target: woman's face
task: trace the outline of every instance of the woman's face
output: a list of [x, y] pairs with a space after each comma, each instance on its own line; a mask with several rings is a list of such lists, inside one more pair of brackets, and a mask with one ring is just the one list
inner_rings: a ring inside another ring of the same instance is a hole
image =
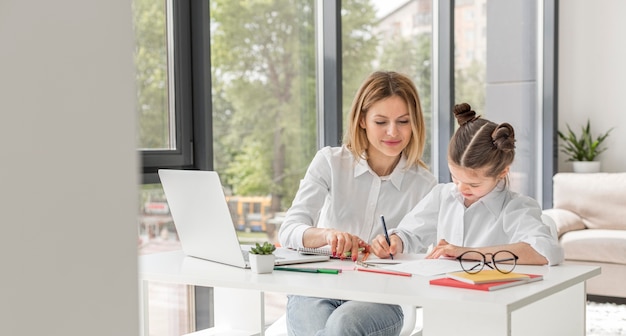
[[372, 105], [364, 117], [360, 122], [360, 126], [365, 129], [369, 143], [368, 152], [368, 158], [373, 159], [387, 157], [392, 157], [395, 159], [407, 146], [411, 138], [412, 130], [409, 112], [406, 103], [399, 96], [393, 96], [386, 99], [379, 101]]

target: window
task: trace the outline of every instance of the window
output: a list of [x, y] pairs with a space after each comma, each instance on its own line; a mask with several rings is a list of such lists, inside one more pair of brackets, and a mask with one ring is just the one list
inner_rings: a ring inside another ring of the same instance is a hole
[[[458, 0], [453, 2], [426, 0], [343, 0], [340, 10], [322, 11], [318, 6], [331, 2], [315, 0], [227, 1], [153, 0], [133, 0], [136, 41], [137, 89], [139, 126], [138, 143], [143, 163], [143, 183], [140, 195], [139, 224], [140, 254], [181, 248], [155, 171], [160, 168], [216, 170], [220, 174], [239, 236], [243, 241], [276, 240], [276, 231], [316, 150], [341, 138], [341, 116], [345, 118], [357, 88], [367, 75], [378, 68], [407, 73], [416, 82], [429, 131], [424, 160], [441, 182], [445, 182], [447, 169], [445, 156], [449, 134], [447, 130], [454, 122], [448, 105], [468, 100], [474, 108], [490, 117], [494, 111], [486, 111], [488, 97], [497, 97], [488, 90], [487, 37], [498, 44], [505, 40], [493, 39], [493, 30], [487, 27], [487, 14], [507, 13], [506, 3], [477, 0]], [[150, 289], [151, 311], [150, 328], [166, 329], [172, 334], [183, 334], [194, 330], [189, 314], [194, 293], [182, 286], [171, 288], [156, 284]], [[341, 48], [323, 50], [324, 60], [337, 64], [340, 71], [319, 73], [320, 49], [330, 46], [339, 41]], [[339, 19], [341, 34], [328, 44], [318, 44], [319, 30], [330, 31]], [[438, 36], [438, 50], [433, 50], [433, 17], [438, 19], [438, 27], [452, 30], [437, 33], [454, 37], [454, 46]], [[337, 118], [319, 118], [318, 109], [336, 108]], [[526, 171], [516, 185], [533, 185], [532, 169]], [[320, 88], [337, 90], [319, 99]], [[436, 65], [444, 68], [437, 71], [431, 86], [431, 74]], [[524, 115], [526, 125], [535, 116]], [[530, 155], [534, 151], [526, 150], [518, 158]], [[446, 64], [446, 58], [453, 54], [455, 60]], [[534, 102], [524, 97], [527, 105], [534, 106]], [[524, 60], [515, 64], [533, 64]]]
[[276, 240], [276, 232], [282, 217], [294, 198], [298, 185], [317, 149], [315, 29], [315, 1], [254, 1], [244, 2], [216, 0], [211, 2], [211, 56], [213, 143], [213, 162], [227, 193], [240, 239], [252, 241]]
[[432, 17], [432, 0], [393, 1], [385, 0], [375, 0], [365, 4], [358, 1], [342, 1], [342, 22], [343, 106], [344, 118], [346, 117], [355, 94], [363, 80], [372, 72], [380, 69], [397, 71], [408, 75], [415, 83], [419, 94], [428, 132], [423, 161], [432, 168], [432, 144], [431, 137], [433, 126], [431, 99], [431, 84], [432, 22], [428, 19]]

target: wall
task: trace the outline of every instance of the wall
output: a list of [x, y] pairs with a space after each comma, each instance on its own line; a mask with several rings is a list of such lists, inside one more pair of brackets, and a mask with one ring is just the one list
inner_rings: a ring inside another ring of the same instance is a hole
[[135, 148], [134, 92], [133, 81], [131, 3], [126, 1], [62, 0], [52, 1], [1, 0], [0, 5], [0, 142], [3, 148], [0, 169], [1, 260], [2, 270], [0, 292], [0, 335], [138, 335], [137, 247], [137, 177], [138, 165]]
[[[626, 20], [622, 17], [626, 11], [626, 0], [567, 0], [559, 2], [559, 45], [558, 106], [559, 130], [564, 131], [567, 123], [574, 129], [578, 129], [590, 118], [593, 134], [606, 132], [610, 127], [615, 127], [610, 136], [605, 140], [608, 150], [599, 156], [602, 163], [602, 170], [608, 172], [626, 172], [626, 157], [623, 153], [626, 143], [626, 114], [624, 110], [626, 103], [626, 44], [623, 39], [626, 34]], [[571, 163], [565, 161], [564, 154], [559, 153], [559, 171], [572, 171]]]

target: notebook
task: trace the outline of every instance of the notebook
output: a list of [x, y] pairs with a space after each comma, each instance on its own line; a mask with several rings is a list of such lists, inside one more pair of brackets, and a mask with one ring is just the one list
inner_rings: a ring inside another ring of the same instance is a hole
[[[218, 174], [213, 171], [161, 169], [158, 172], [183, 251], [186, 255], [211, 261], [248, 269], [250, 265], [247, 259], [247, 254], [251, 245], [240, 245]], [[312, 255], [302, 255], [296, 251], [279, 247], [273, 252], [276, 257], [275, 265], [282, 265], [326, 261], [330, 260], [328, 256]]]

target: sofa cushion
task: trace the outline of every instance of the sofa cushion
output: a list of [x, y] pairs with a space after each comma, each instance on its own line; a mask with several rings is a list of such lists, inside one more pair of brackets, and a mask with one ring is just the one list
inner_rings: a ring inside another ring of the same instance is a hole
[[563, 247], [566, 260], [575, 260], [596, 262], [611, 263], [626, 265], [626, 231], [622, 230], [615, 230], [588, 229], [584, 230], [572, 231], [563, 234], [560, 240], [562, 248]]
[[558, 237], [562, 236], [566, 232], [586, 229], [586, 227], [583, 223], [582, 219], [576, 214], [568, 210], [562, 209], [547, 209], [542, 212], [554, 220], [556, 227]]
[[580, 216], [585, 226], [590, 229], [601, 229], [626, 230], [626, 173], [592, 173], [588, 174], [576, 173], [558, 173], [553, 177], [554, 187], [554, 208], [572, 211]]

